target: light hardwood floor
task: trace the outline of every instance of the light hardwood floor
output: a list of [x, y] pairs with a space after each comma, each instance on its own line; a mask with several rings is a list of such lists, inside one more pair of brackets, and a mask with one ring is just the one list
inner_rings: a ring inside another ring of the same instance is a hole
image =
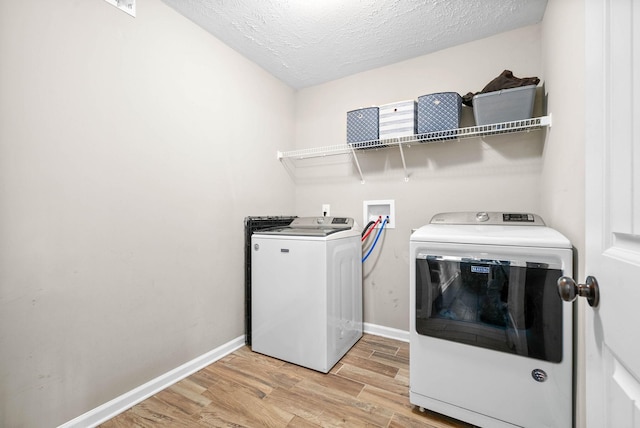
[[253, 352], [246, 346], [238, 350], [137, 405], [102, 425], [103, 428], [168, 426], [173, 427], [391, 427], [467, 428], [472, 426], [435, 413], [421, 413], [410, 405], [408, 395], [409, 371], [409, 343], [366, 334], [326, 375]]

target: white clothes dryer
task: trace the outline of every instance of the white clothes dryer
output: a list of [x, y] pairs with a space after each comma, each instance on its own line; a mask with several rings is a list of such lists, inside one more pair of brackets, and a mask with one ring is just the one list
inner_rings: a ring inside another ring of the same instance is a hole
[[445, 213], [434, 216], [429, 224], [417, 229], [410, 237], [410, 403], [486, 428], [536, 427], [566, 428], [574, 425], [573, 354], [573, 305], [564, 304], [558, 294], [557, 281], [563, 275], [572, 277], [573, 251], [569, 240], [558, 232], [545, 226], [541, 218], [535, 214], [482, 213]]
[[352, 218], [336, 217], [297, 217], [290, 225], [256, 232], [252, 235], [252, 350], [273, 357], [322, 372], [326, 374], [362, 336], [362, 262], [361, 231]]

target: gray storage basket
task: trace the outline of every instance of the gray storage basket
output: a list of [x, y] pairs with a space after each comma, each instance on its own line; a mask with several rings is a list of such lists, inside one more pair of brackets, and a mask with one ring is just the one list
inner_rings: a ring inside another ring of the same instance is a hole
[[438, 139], [447, 139], [455, 136], [457, 127], [459, 129], [462, 107], [462, 98], [457, 92], [442, 92], [425, 95], [418, 97], [418, 105], [417, 130], [418, 134], [431, 134], [423, 137], [429, 140]]
[[354, 110], [347, 112], [347, 143], [352, 145], [357, 148], [368, 148], [369, 144], [365, 142], [376, 141], [379, 139], [379, 107], [370, 107]]
[[480, 94], [473, 96], [473, 108], [476, 125], [482, 125], [530, 119], [532, 115], [537, 85], [531, 85]]

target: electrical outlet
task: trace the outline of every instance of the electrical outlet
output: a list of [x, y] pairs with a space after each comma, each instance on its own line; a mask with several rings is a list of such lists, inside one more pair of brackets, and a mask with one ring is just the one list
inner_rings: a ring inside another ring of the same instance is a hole
[[322, 207], [322, 212], [323, 216], [330, 216], [330, 204], [323, 204]]

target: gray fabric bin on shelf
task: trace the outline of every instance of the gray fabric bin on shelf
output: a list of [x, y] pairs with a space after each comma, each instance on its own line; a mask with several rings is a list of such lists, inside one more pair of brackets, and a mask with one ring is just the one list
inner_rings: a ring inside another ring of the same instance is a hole
[[367, 148], [367, 146], [364, 142], [374, 141], [379, 139], [379, 107], [368, 107], [347, 112], [347, 143], [352, 145], [357, 148]]
[[418, 97], [418, 134], [456, 129], [459, 127], [462, 107], [462, 98], [457, 92], [441, 92]]

